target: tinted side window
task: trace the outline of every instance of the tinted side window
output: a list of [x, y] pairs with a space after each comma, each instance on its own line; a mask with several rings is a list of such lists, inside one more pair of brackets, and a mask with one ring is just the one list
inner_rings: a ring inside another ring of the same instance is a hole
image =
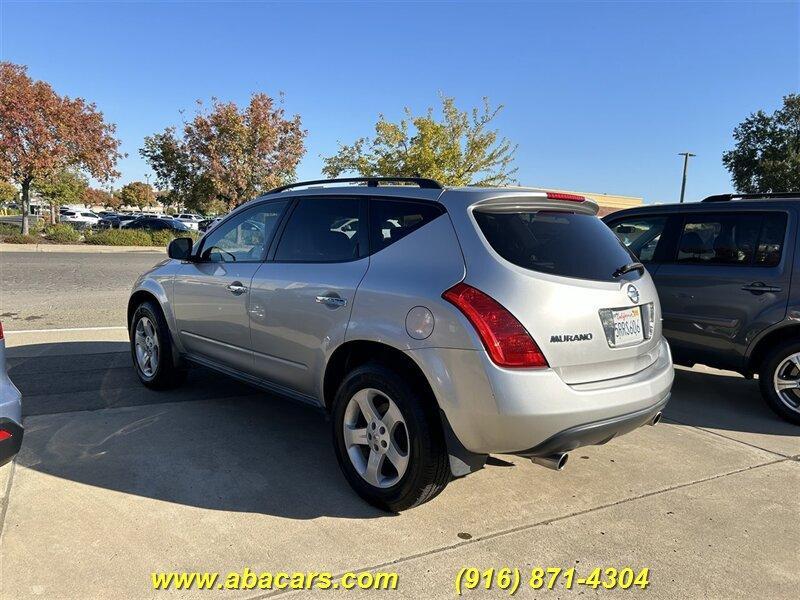
[[280, 201], [260, 204], [235, 216], [209, 233], [204, 240], [201, 252], [201, 259], [215, 262], [258, 261], [262, 259], [273, 232], [289, 201]]
[[369, 205], [370, 215], [370, 249], [372, 253], [379, 251], [397, 241], [436, 218], [444, 213], [443, 208], [433, 204], [406, 201], [384, 200], [371, 200]]
[[755, 257], [755, 264], [762, 266], [777, 266], [780, 262], [785, 236], [787, 221], [787, 214], [775, 213], [764, 215]]
[[683, 263], [727, 265], [742, 265], [775, 266], [780, 262], [786, 229], [787, 215], [780, 213], [759, 214], [755, 213], [727, 213], [725, 214], [709, 214], [686, 217], [682, 228], [676, 260]]
[[626, 247], [644, 263], [652, 261], [666, 224], [667, 217], [635, 217], [615, 223], [611, 226], [612, 230]]
[[275, 256], [275, 261], [300, 262], [340, 262], [359, 258], [363, 224], [360, 215], [360, 200], [351, 198], [323, 198], [319, 199], [305, 198], [300, 200], [290, 217], [279, 243]]

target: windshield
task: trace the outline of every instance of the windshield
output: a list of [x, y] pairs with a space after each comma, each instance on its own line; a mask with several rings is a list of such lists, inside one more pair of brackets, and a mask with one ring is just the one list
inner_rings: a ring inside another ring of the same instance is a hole
[[560, 276], [603, 281], [631, 280], [640, 277], [640, 272], [634, 271], [614, 276], [618, 269], [636, 260], [606, 225], [597, 216], [553, 211], [542, 211], [499, 213], [475, 211], [474, 215], [482, 232], [493, 249], [505, 259], [519, 267]]

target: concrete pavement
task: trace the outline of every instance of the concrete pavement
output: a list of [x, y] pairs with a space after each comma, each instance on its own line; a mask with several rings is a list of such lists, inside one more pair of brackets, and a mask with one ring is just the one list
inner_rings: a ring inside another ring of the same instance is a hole
[[[381, 513], [364, 504], [347, 486], [333, 457], [327, 424], [321, 414], [199, 369], [180, 390], [160, 394], [140, 387], [130, 367], [127, 347], [115, 332], [95, 333], [99, 341], [87, 342], [76, 333], [40, 334], [40, 341], [10, 348], [11, 375], [26, 396], [26, 442], [10, 477], [9, 494], [0, 542], [0, 598], [141, 598], [162, 595], [149, 589], [152, 570], [329, 570], [335, 572], [379, 568], [400, 573], [399, 591], [383, 593], [402, 598], [453, 598], [453, 578], [461, 566], [556, 566], [585, 568], [628, 565], [652, 569], [649, 597], [792, 598], [800, 580], [795, 563], [800, 550], [800, 432], [773, 417], [752, 392], [752, 383], [729, 374], [679, 370], [675, 398], [667, 413], [673, 419], [654, 427], [646, 427], [603, 446], [576, 450], [565, 472], [556, 473], [504, 455], [480, 473], [454, 482], [433, 502], [395, 517]], [[213, 597], [216, 592], [194, 590], [180, 596]], [[550, 591], [557, 598], [593, 590]], [[259, 591], [241, 591], [238, 597], [260, 597]], [[300, 593], [323, 598], [336, 592]]]

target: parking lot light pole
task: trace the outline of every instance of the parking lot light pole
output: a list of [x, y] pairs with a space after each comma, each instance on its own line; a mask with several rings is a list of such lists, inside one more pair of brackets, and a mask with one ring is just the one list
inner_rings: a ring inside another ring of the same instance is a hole
[[680, 203], [684, 203], [684, 198], [687, 178], [688, 162], [690, 157], [695, 157], [696, 155], [689, 152], [683, 152], [678, 154], [680, 156], [684, 156], [684, 162], [683, 169], [682, 182], [680, 196]]

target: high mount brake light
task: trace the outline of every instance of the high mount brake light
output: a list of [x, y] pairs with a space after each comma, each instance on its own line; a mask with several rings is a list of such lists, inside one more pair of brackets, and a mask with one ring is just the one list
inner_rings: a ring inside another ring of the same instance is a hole
[[504, 307], [488, 295], [473, 287], [460, 282], [443, 293], [442, 297], [460, 310], [475, 328], [493, 362], [502, 367], [518, 368], [547, 367], [548, 364], [540, 349], [523, 325]]
[[585, 197], [579, 195], [559, 192], [546, 192], [546, 197], [549, 199], [558, 200], [562, 200], [578, 202], [582, 202], [587, 201]]

